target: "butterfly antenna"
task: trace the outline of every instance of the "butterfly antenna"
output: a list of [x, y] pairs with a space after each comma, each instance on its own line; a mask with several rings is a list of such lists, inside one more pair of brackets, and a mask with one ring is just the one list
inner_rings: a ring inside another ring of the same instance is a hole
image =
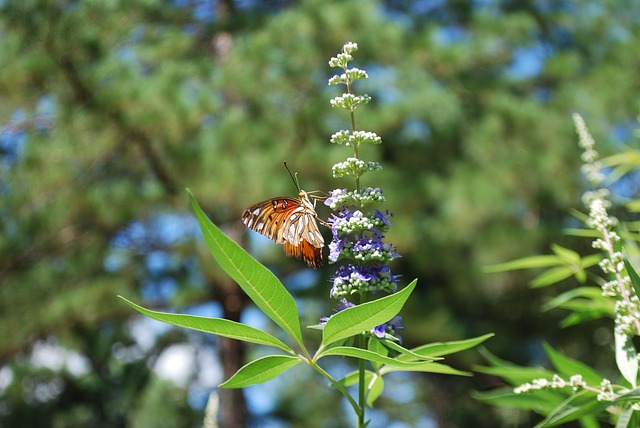
[[284, 165], [287, 170], [289, 173], [299, 193], [301, 190], [297, 176], [297, 172], [294, 174], [291, 172], [287, 165], [286, 161], [284, 161]]

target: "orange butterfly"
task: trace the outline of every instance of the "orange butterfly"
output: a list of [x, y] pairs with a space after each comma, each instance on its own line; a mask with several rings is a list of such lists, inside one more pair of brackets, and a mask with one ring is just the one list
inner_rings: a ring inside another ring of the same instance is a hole
[[308, 265], [314, 268], [319, 268], [323, 262], [322, 249], [324, 245], [324, 240], [319, 230], [317, 221], [326, 224], [318, 219], [315, 207], [307, 193], [299, 189], [298, 182], [294, 179], [299, 191], [298, 198], [284, 197], [277, 197], [266, 200], [251, 206], [243, 212], [242, 220], [246, 226], [280, 244], [284, 244], [285, 255], [301, 259]]

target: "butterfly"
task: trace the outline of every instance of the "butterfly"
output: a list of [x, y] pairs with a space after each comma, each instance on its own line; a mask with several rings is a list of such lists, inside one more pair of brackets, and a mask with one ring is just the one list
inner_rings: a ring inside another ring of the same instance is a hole
[[322, 249], [324, 245], [324, 239], [318, 227], [318, 221], [327, 224], [318, 218], [314, 204], [308, 194], [299, 188], [297, 180], [293, 179], [299, 190], [298, 198], [282, 196], [269, 199], [253, 205], [244, 211], [241, 219], [248, 228], [261, 234], [280, 244], [284, 244], [285, 254], [302, 260], [311, 267], [318, 268], [323, 264]]
[[324, 245], [324, 239], [318, 227], [317, 216], [314, 205], [305, 191], [300, 190], [298, 198], [286, 197], [276, 197], [258, 203], [245, 210], [242, 216], [242, 220], [246, 226], [280, 244], [284, 244], [285, 255], [301, 259], [308, 265], [314, 268], [319, 268], [323, 263], [322, 249]]

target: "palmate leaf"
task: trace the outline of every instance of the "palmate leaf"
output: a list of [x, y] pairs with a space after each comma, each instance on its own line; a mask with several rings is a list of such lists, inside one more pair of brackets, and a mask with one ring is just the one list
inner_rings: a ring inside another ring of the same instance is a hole
[[219, 387], [224, 388], [243, 388], [248, 386], [265, 382], [276, 377], [302, 361], [299, 357], [280, 355], [271, 355], [260, 358], [249, 363], [241, 368], [230, 378]]
[[369, 302], [354, 307], [348, 308], [330, 317], [324, 327], [322, 343], [325, 346], [338, 341], [361, 333], [369, 330], [392, 319], [400, 310], [415, 287], [418, 280], [415, 280], [402, 290], [388, 296]]
[[265, 332], [244, 324], [220, 318], [212, 318], [189, 315], [167, 313], [152, 311], [144, 308], [129, 301], [123, 297], [118, 296], [128, 304], [141, 313], [153, 319], [178, 326], [213, 334], [247, 342], [277, 347], [285, 351], [294, 354], [293, 350], [276, 338]]
[[254, 303], [271, 319], [291, 336], [303, 348], [302, 338], [298, 312], [294, 299], [274, 274], [252, 257], [243, 249], [225, 235], [209, 220], [196, 201], [193, 195], [189, 192], [192, 208], [199, 223], [206, 243], [216, 260], [225, 272], [236, 281]]

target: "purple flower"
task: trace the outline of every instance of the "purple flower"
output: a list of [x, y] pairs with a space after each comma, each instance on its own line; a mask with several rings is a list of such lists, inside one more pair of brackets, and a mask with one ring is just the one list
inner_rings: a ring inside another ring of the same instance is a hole
[[329, 192], [330, 196], [329, 197], [325, 199], [324, 203], [325, 205], [330, 207], [335, 204], [336, 204], [339, 198], [344, 195], [348, 193], [346, 188], [344, 189], [336, 189]]
[[404, 328], [401, 322], [402, 318], [399, 316], [394, 316], [391, 320], [386, 323], [380, 325], [375, 327], [372, 331], [373, 334], [379, 338], [384, 338], [387, 333], [397, 337], [402, 344], [402, 338], [398, 334], [398, 330], [403, 330]]
[[378, 210], [376, 210], [374, 216], [379, 219], [387, 226], [392, 226], [392, 223], [388, 220], [387, 216], [393, 216], [387, 209], [386, 213], [386, 217], [383, 213]]
[[400, 257], [398, 253], [395, 252], [395, 247], [382, 241], [382, 235], [378, 233], [374, 233], [371, 237], [363, 237], [355, 236], [356, 241], [349, 245], [343, 246], [344, 250], [343, 252], [344, 256], [361, 262], [385, 265], [394, 259]]
[[333, 284], [330, 293], [331, 298], [342, 298], [355, 293], [364, 292], [368, 292], [375, 293], [379, 291], [391, 292], [395, 292], [397, 288], [397, 280], [400, 276], [392, 275], [388, 266], [359, 266], [351, 264], [347, 264], [339, 267], [334, 275], [330, 280]]
[[356, 305], [350, 302], [345, 299], [340, 299], [338, 305], [336, 309], [337, 312], [339, 312], [345, 309], [355, 306]]
[[334, 238], [330, 244], [329, 245], [330, 254], [329, 255], [329, 259], [332, 263], [337, 261], [339, 257], [343, 247], [346, 242], [346, 238], [340, 239], [339, 238], [339, 237], [334, 236]]
[[[348, 308], [353, 307], [356, 305], [352, 303], [343, 298], [338, 301], [338, 304], [335, 310], [336, 313]], [[321, 324], [325, 324], [328, 320], [331, 317], [323, 317], [319, 320]]]

